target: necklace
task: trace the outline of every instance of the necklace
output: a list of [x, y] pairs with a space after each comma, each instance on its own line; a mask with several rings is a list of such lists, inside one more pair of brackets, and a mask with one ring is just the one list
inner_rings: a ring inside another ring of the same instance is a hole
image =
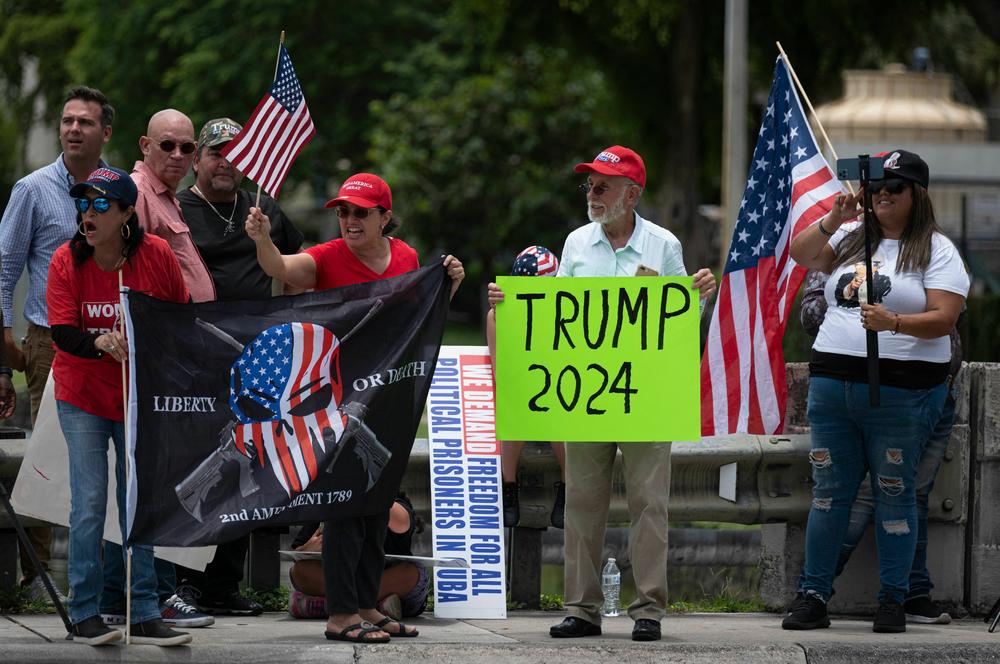
[[201, 191], [197, 185], [193, 185], [191, 189], [197, 195], [205, 201], [216, 215], [227, 224], [223, 233], [224, 237], [235, 230], [233, 220], [237, 206], [238, 196], [234, 197], [233, 208], [228, 218], [222, 215], [212, 203]]

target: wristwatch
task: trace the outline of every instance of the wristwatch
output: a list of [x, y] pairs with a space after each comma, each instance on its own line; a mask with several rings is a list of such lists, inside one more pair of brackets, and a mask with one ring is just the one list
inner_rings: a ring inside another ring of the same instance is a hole
[[0, 374], [4, 374], [10, 378], [12, 378], [13, 370], [9, 367], [4, 366], [0, 366]]

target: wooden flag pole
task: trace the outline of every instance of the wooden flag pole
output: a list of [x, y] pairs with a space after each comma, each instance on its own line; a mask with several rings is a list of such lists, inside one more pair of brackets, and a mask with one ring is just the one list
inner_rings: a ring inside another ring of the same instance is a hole
[[[126, 598], [126, 609], [125, 634], [126, 646], [131, 643], [131, 610], [132, 590], [131, 586], [132, 574], [132, 552], [131, 547], [127, 545], [125, 532], [122, 532], [122, 545], [126, 553], [126, 578], [125, 582]], [[121, 365], [123, 405], [125, 410], [124, 429], [124, 444], [127, 448], [129, 438], [128, 397], [126, 363], [122, 361]], [[128, 449], [124, 453], [125, 461], [125, 476], [126, 486], [118, 489], [126, 491], [126, 498], [131, 479], [131, 466], [129, 458]], [[123, 265], [118, 271], [119, 298], [121, 303], [121, 294], [123, 287]], [[120, 305], [119, 322], [119, 330], [124, 338], [124, 320], [122, 315], [123, 309]], [[127, 509], [127, 497], [124, 505]], [[127, 512], [125, 518], [127, 524]]]
[[[788, 57], [779, 41], [775, 41], [776, 45], [800, 94], [804, 100], [811, 115], [817, 127], [833, 158], [835, 163], [838, 158], [837, 153], [813, 107], [807, 94], [792, 66]], [[852, 182], [847, 181], [847, 185], [851, 194], [855, 193]]]
[[[275, 72], [273, 78], [273, 82], [276, 81], [280, 64], [280, 59], [281, 49], [285, 40], [285, 32], [283, 29], [280, 34], [278, 55], [276, 61]], [[256, 196], [255, 207], [259, 209], [260, 205], [261, 190], [261, 186], [259, 183], [258, 186]]]
[[[877, 334], [871, 330], [866, 330], [867, 366], [870, 406], [879, 407], [880, 399], [879, 354]], [[875, 215], [871, 209], [871, 193], [866, 190], [863, 204], [864, 210], [865, 261], [868, 304], [874, 303], [875, 295], [875, 288], [873, 276], [871, 239], [869, 231], [870, 219]], [[837, 153], [830, 140], [790, 62], [780, 43], [775, 43], [790, 73], [835, 161], [837, 160]], [[862, 183], [868, 184], [868, 155], [863, 155]], [[851, 182], [845, 181], [852, 196], [855, 192]]]

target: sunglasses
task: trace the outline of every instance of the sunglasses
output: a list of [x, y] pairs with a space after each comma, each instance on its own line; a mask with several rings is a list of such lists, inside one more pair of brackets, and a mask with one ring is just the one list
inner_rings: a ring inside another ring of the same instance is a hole
[[96, 213], [102, 214], [108, 211], [111, 205], [111, 199], [104, 197], [99, 197], [92, 200], [85, 198], [78, 198], [74, 199], [78, 211], [82, 214], [86, 213], [88, 209], [92, 206]]
[[382, 207], [366, 208], [358, 208], [350, 209], [345, 206], [339, 206], [334, 209], [337, 216], [342, 219], [346, 219], [353, 215], [356, 219], [366, 219], [373, 211], [383, 212]]
[[197, 146], [194, 142], [177, 143], [171, 140], [163, 140], [158, 144], [161, 150], [167, 153], [172, 153], [178, 146], [182, 154], [187, 155], [191, 154], [195, 151]]
[[873, 195], [879, 193], [883, 188], [891, 195], [898, 195], [910, 187], [907, 180], [895, 178], [893, 179], [888, 179], [872, 181], [869, 184], [869, 189]]
[[594, 185], [590, 183], [586, 183], [579, 185], [579, 188], [586, 196], [592, 192], [596, 196], [601, 196], [612, 187], [605, 184], [600, 184]]

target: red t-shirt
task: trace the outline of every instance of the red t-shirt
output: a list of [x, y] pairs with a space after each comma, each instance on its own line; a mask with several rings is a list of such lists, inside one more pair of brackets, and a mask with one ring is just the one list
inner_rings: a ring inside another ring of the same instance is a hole
[[349, 248], [341, 237], [310, 248], [304, 251], [313, 258], [316, 264], [316, 281], [315, 290], [322, 290], [394, 277], [419, 268], [417, 252], [400, 239], [389, 237], [391, 259], [386, 270], [380, 274], [373, 271], [358, 259]]
[[[47, 286], [48, 319], [50, 325], [69, 325], [88, 332], [107, 333], [117, 326], [120, 307], [118, 273], [103, 271], [91, 257], [82, 266], [76, 266], [67, 242], [57, 249], [50, 264]], [[53, 364], [56, 399], [67, 402], [91, 414], [116, 421], [124, 421], [121, 364], [108, 355], [95, 359], [83, 358], [57, 349]], [[135, 253], [122, 267], [123, 284], [132, 290], [168, 301], [187, 302], [190, 297], [178, 263], [165, 240], [147, 233]]]

